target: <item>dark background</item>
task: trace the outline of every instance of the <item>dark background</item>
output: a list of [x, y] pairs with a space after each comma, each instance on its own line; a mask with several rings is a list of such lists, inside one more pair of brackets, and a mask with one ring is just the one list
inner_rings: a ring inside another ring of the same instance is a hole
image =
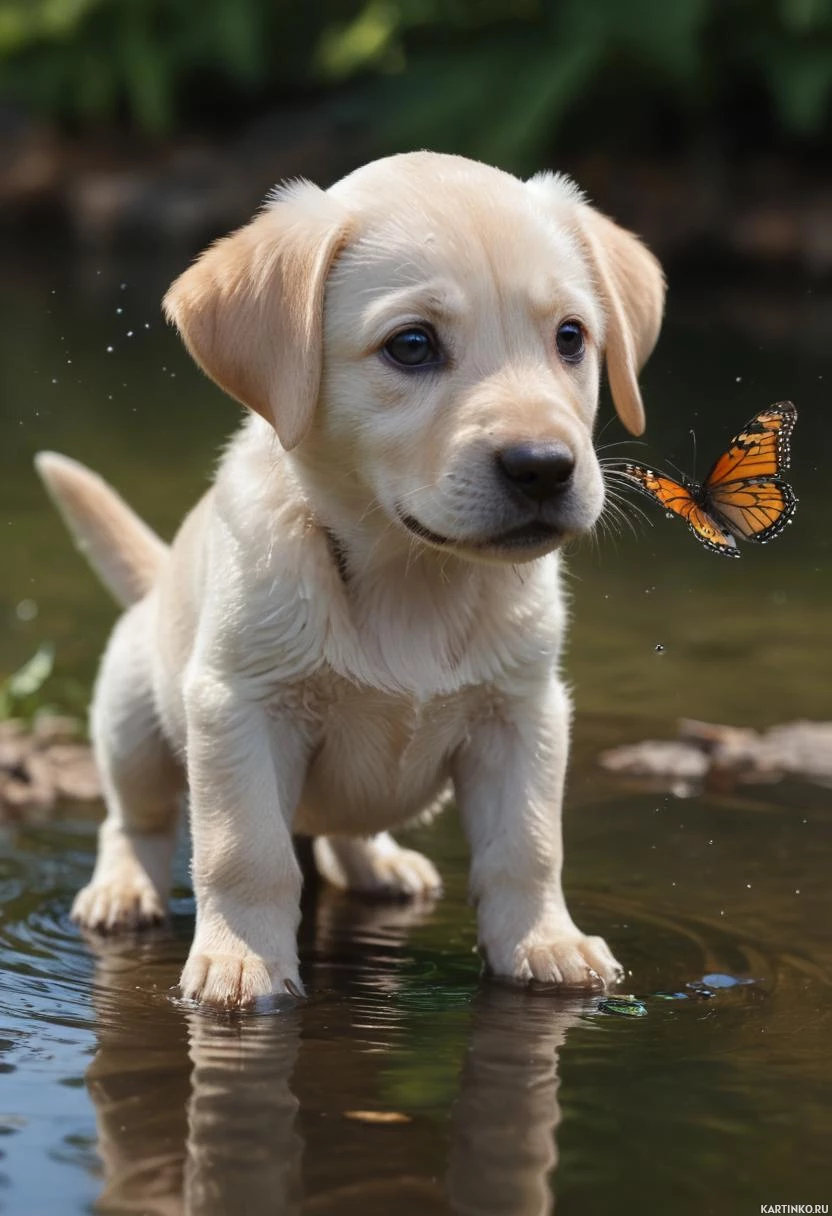
[[458, 152], [525, 174], [550, 165], [571, 171], [598, 204], [641, 232], [665, 261], [708, 269], [717, 263], [823, 277], [832, 271], [832, 194], [828, 175], [832, 109], [832, 4], [825, 0], [464, 0], [98, 0], [0, 0], [1, 133], [5, 147], [0, 170], [0, 235], [78, 241], [98, 249], [126, 243], [196, 245], [248, 216], [277, 179], [304, 174], [324, 185], [372, 156], [419, 147]]

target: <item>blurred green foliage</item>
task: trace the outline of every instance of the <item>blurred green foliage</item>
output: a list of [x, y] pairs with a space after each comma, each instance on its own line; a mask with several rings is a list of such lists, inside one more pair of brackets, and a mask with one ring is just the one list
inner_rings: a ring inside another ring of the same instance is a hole
[[24, 717], [32, 715], [26, 711], [34, 711], [35, 699], [52, 673], [54, 662], [54, 648], [49, 644], [44, 644], [19, 670], [0, 682], [0, 721], [17, 716]]
[[300, 5], [284, 0], [0, 0], [0, 54], [5, 92], [28, 108], [75, 127], [124, 126], [150, 137], [201, 124], [232, 123], [257, 109], [333, 90], [351, 90], [352, 113], [363, 118], [378, 149], [424, 145], [455, 150], [519, 168], [542, 159], [555, 142], [576, 147], [648, 140], [672, 143], [705, 135], [740, 146], [788, 139], [817, 148], [829, 137], [832, 94], [832, 0], [583, 0], [578, 5], [559, 0], [310, 0]]
[[[89, 691], [76, 680], [64, 677], [56, 682], [53, 677], [55, 654], [54, 646], [50, 643], [43, 643], [35, 653], [17, 671], [0, 680], [0, 722], [15, 719], [29, 724], [40, 714], [74, 714], [85, 718], [89, 699]], [[52, 700], [45, 696], [44, 689], [49, 683]]]

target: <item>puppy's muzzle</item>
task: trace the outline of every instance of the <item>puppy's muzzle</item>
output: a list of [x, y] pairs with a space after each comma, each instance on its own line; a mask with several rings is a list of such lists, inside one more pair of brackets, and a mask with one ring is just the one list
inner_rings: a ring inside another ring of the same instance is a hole
[[523, 442], [500, 449], [495, 455], [498, 474], [502, 482], [516, 498], [541, 506], [557, 498], [570, 488], [575, 467], [575, 458], [570, 448], [561, 441]]

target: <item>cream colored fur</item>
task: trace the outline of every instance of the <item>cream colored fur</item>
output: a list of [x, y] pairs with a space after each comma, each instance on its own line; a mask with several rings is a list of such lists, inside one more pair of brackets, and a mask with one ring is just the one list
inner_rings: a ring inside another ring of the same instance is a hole
[[[565, 623], [559, 580], [558, 542], [591, 529], [603, 506], [603, 484], [591, 440], [603, 357], [620, 418], [636, 434], [644, 427], [637, 375], [659, 332], [664, 290], [658, 264], [636, 239], [593, 210], [568, 180], [544, 174], [528, 183], [464, 159], [418, 152], [372, 163], [323, 192], [305, 182], [278, 192], [253, 223], [210, 248], [169, 290], [165, 306], [196, 361], [252, 412], [221, 463], [214, 486], [186, 520], [169, 553], [103, 482], [67, 458], [43, 454], [38, 467], [95, 569], [128, 608], [111, 638], [96, 689], [91, 725], [109, 806], [94, 876], [75, 903], [74, 916], [89, 929], [136, 927], [165, 915], [178, 804], [187, 785], [190, 798], [198, 924], [181, 985], [185, 998], [241, 1007], [301, 987], [296, 944], [301, 882], [291, 832], [314, 835], [318, 868], [330, 881], [355, 890], [411, 896], [436, 891], [440, 880], [430, 861], [397, 845], [386, 830], [439, 803], [452, 787], [471, 849], [471, 885], [483, 954], [499, 976], [584, 987], [611, 984], [621, 971], [602, 939], [584, 936], [571, 919], [561, 889], [561, 809], [569, 735], [569, 700], [557, 671]], [[495, 471], [498, 450], [531, 441], [565, 444], [576, 460], [568, 491], [540, 510], [506, 489]], [[433, 327], [446, 355], [442, 367], [412, 371], [393, 366], [381, 351], [392, 332], [417, 323]], [[565, 319], [579, 320], [586, 338], [585, 358], [574, 365], [558, 356], [554, 334]], [[522, 545], [510, 537], [539, 518], [558, 531]]]

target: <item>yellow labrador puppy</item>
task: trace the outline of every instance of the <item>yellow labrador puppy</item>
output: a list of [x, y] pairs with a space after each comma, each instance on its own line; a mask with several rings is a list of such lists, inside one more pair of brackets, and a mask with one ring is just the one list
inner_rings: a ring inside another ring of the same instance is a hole
[[559, 588], [559, 546], [594, 527], [605, 494], [592, 440], [603, 357], [618, 415], [633, 434], [645, 424], [636, 376], [658, 337], [665, 293], [659, 265], [637, 239], [591, 208], [568, 179], [543, 173], [527, 182], [463, 158], [419, 152], [373, 162], [324, 192], [303, 181], [279, 190], [253, 222], [210, 248], [171, 287], [164, 305], [197, 363], [252, 413], [222, 460], [216, 480], [168, 549], [99, 478], [71, 460], [44, 452], [37, 466], [82, 549], [126, 610], [106, 650], [94, 698], [91, 729], [108, 799], [95, 873], [74, 904], [75, 919], [92, 930], [134, 929], [164, 916], [179, 806], [187, 785], [191, 810], [197, 932], [180, 982], [184, 997], [219, 1006], [247, 1006], [278, 993], [302, 993], [296, 945], [301, 879], [291, 832], [313, 835], [318, 868], [327, 879], [350, 890], [415, 896], [438, 890], [439, 877], [430, 861], [398, 846], [385, 830], [431, 808], [452, 786], [471, 849], [471, 886], [484, 958], [498, 976], [578, 987], [605, 986], [621, 971], [602, 938], [585, 936], [571, 918], [563, 896], [561, 814], [571, 707], [557, 671], [566, 618]]

